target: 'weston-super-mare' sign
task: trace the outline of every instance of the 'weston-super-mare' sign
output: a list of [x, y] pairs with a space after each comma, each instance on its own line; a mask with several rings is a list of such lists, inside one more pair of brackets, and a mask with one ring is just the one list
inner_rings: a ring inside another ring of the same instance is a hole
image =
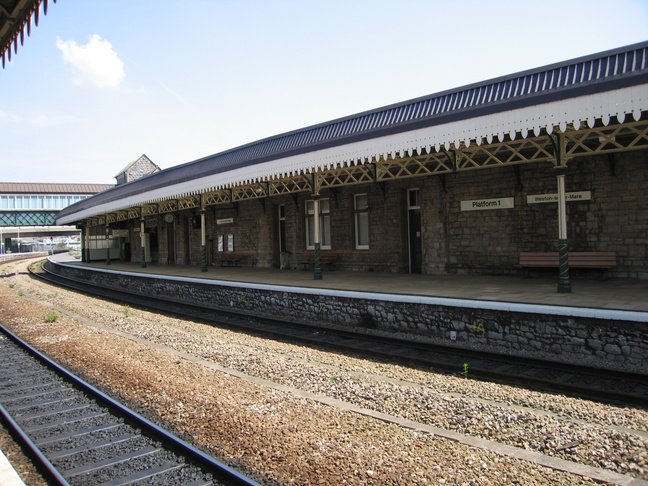
[[[558, 194], [544, 194], [540, 195], [527, 195], [527, 204], [534, 204], [549, 203], [558, 202]], [[591, 200], [591, 191], [582, 191], [578, 192], [566, 193], [565, 198], [567, 202], [583, 201], [587, 201]]]

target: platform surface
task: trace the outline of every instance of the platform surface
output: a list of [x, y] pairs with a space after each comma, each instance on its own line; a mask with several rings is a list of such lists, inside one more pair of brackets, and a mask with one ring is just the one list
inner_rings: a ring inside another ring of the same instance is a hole
[[523, 278], [516, 276], [482, 276], [434, 275], [333, 271], [324, 271], [322, 280], [315, 280], [312, 271], [238, 267], [223, 267], [209, 266], [207, 272], [202, 272], [199, 266], [155, 264], [148, 263], [144, 269], [139, 263], [112, 261], [110, 265], [103, 261], [84, 263], [72, 258], [67, 254], [56, 255], [55, 259], [90, 267], [129, 272], [189, 277], [247, 283], [252, 283], [395, 294], [416, 295], [485, 301], [553, 305], [597, 309], [648, 312], [648, 280], [616, 279], [571, 279], [572, 292], [568, 294], [557, 293], [558, 278]]

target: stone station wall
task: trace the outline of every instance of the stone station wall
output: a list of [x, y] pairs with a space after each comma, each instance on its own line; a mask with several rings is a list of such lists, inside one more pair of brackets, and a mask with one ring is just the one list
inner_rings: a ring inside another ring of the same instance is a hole
[[551, 360], [570, 364], [591, 366], [646, 374], [648, 367], [648, 327], [645, 322], [620, 319], [611, 311], [586, 312], [578, 309], [442, 299], [388, 294], [371, 294], [302, 288], [261, 285], [166, 276], [154, 276], [93, 269], [76, 265], [63, 265], [50, 262], [48, 267], [59, 274], [81, 281], [142, 295], [153, 295], [172, 301], [196, 304], [209, 308], [256, 316], [275, 318], [327, 327], [360, 330], [369, 334], [390, 335], [460, 348], [485, 351], [516, 356]]

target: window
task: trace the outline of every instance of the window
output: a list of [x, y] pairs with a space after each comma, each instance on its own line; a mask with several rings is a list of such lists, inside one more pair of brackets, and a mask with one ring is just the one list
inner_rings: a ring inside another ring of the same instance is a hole
[[[319, 199], [320, 241], [320, 248], [325, 249], [331, 249], [330, 213], [330, 204], [329, 199]], [[306, 215], [305, 219], [306, 231], [306, 243], [307, 249], [315, 249], [315, 200], [310, 200], [306, 202]]]
[[354, 209], [355, 229], [356, 249], [369, 249], [369, 233], [368, 194], [358, 194], [354, 196]]

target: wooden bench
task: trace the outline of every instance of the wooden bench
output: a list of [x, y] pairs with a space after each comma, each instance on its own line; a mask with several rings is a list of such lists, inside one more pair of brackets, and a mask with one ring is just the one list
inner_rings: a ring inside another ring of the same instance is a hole
[[[611, 268], [616, 266], [616, 252], [568, 252], [568, 261], [569, 267], [580, 268]], [[559, 267], [559, 252], [528, 252], [519, 254], [519, 267]]]
[[219, 254], [219, 260], [220, 266], [238, 266], [242, 263], [243, 259], [243, 254], [233, 253], [224, 252]]
[[[320, 265], [325, 266], [328, 270], [332, 270], [334, 265], [337, 258], [337, 255], [329, 253], [321, 253], [320, 256]], [[300, 262], [303, 267], [303, 271], [314, 267], [315, 255], [314, 253], [308, 253], [304, 255], [302, 262]]]

